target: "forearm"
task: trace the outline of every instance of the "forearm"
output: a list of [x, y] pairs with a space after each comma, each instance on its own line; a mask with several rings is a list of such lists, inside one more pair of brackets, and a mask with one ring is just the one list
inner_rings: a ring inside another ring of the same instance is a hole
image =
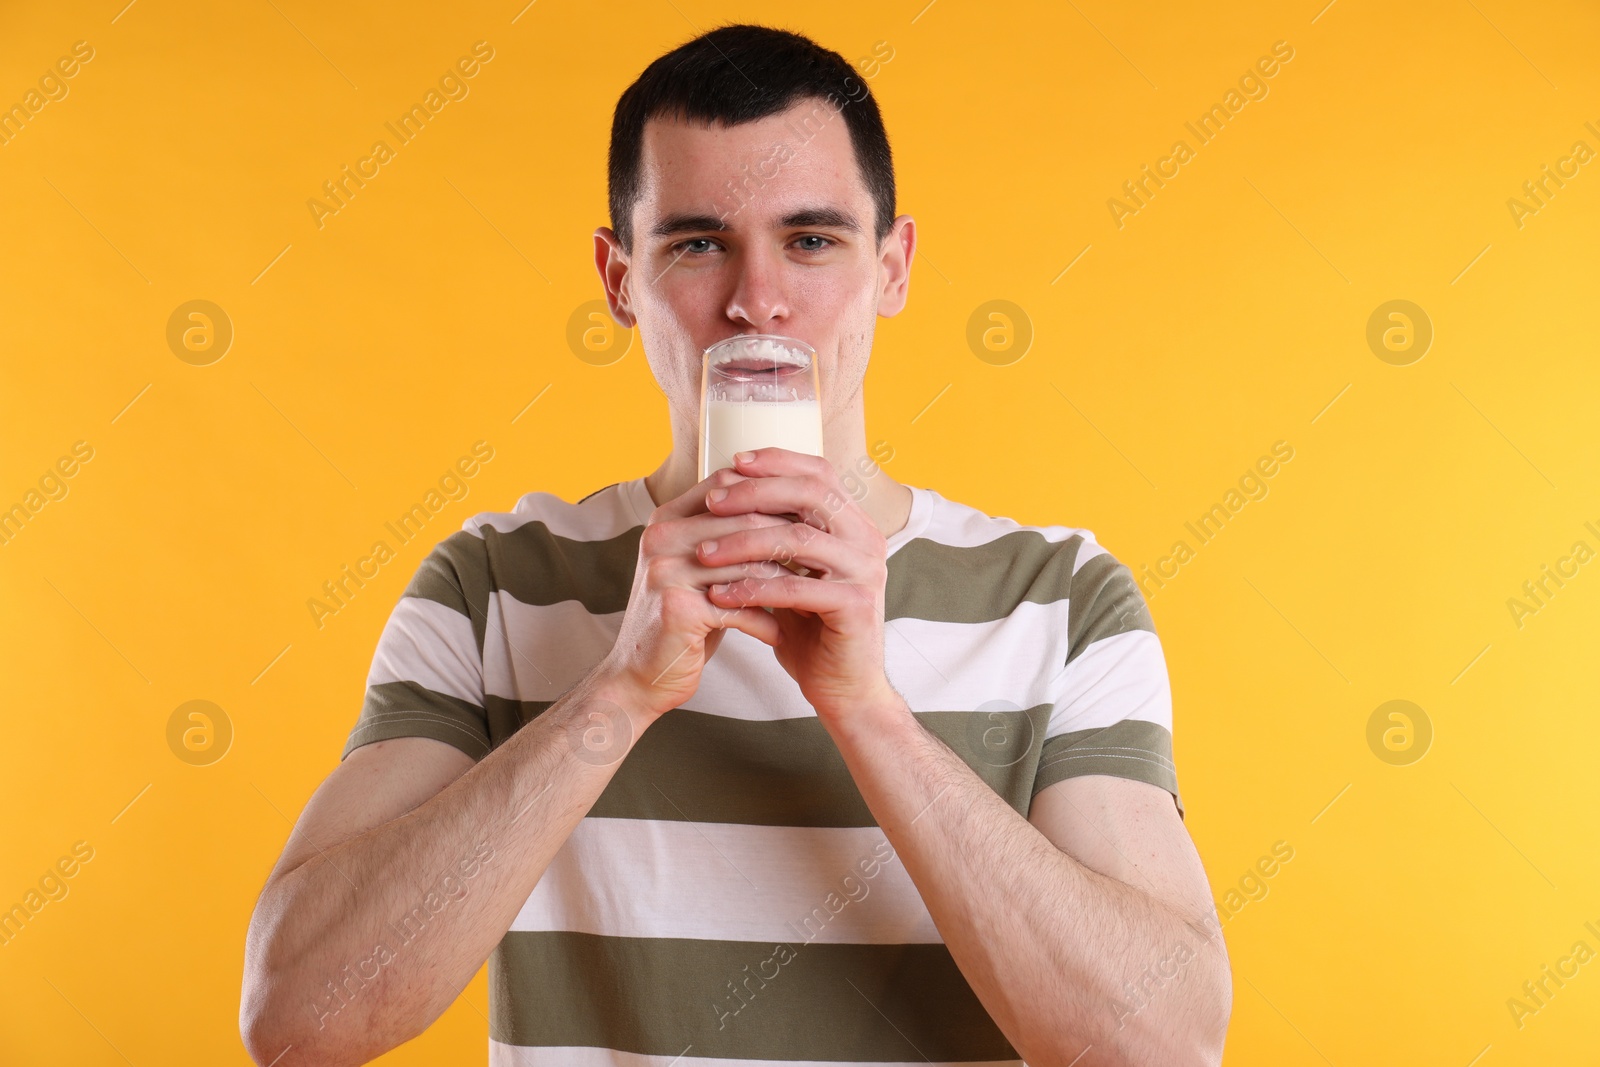
[[[325, 850], [267, 885], [247, 937], [246, 1013], [253, 1021], [250, 1045], [271, 1057], [292, 1046], [277, 1065], [362, 1063], [420, 1033], [447, 1008], [490, 954], [562, 844], [598, 798], [647, 720], [633, 718], [620, 747], [578, 752], [594, 710], [634, 703], [592, 675], [431, 799], [406, 814]], [[455, 894], [441, 893], [440, 879], [454, 875]]]
[[[1143, 891], [1096, 873], [1056, 847], [898, 703], [898, 713], [874, 716], [855, 734], [835, 733], [835, 740], [864, 798], [912, 878], [954, 960], [980, 1000], [1024, 1060], [1037, 1066], [1214, 1063], [1219, 1060], [1229, 986], [1227, 966], [1213, 925], [1208, 938], [1203, 917], [1181, 916]], [[1160, 979], [1155, 986], [1140, 977], [1153, 969]]]

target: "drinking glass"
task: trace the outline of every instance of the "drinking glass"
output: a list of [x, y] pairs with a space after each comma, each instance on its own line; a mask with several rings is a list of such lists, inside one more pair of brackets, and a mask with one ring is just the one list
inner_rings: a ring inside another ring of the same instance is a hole
[[752, 334], [732, 336], [705, 349], [700, 420], [700, 480], [722, 467], [732, 467], [735, 452], [775, 446], [820, 457], [823, 453], [823, 432], [818, 373], [814, 349], [801, 339], [773, 334]]

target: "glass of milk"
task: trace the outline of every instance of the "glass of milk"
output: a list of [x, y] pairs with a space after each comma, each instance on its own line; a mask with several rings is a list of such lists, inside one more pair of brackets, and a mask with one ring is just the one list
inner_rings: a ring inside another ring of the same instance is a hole
[[793, 337], [765, 334], [728, 337], [705, 350], [700, 425], [700, 479], [719, 469], [734, 466], [733, 455], [737, 452], [775, 446], [822, 457], [823, 435], [819, 382], [814, 350], [808, 343]]

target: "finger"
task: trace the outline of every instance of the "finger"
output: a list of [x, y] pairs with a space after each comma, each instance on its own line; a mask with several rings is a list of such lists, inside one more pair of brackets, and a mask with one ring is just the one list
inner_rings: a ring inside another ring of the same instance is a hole
[[748, 479], [731, 468], [722, 468], [714, 472], [678, 496], [664, 502], [656, 508], [656, 512], [660, 519], [682, 518], [707, 511], [706, 500], [707, 493], [713, 489], [727, 486]]
[[[754, 512], [775, 515], [794, 515], [803, 523], [854, 541], [871, 523], [837, 483], [837, 475], [830, 474], [811, 474], [752, 477], [707, 491], [707, 510], [715, 514]], [[718, 489], [726, 494], [720, 499], [713, 499]]]
[[748, 577], [774, 577], [790, 573], [806, 573], [777, 560], [750, 560], [711, 565], [703, 564], [695, 558], [695, 548], [692, 542], [684, 552], [665, 554], [656, 565], [659, 569], [658, 582], [665, 587], [695, 589], [703, 593], [712, 585], [732, 583]]
[[640, 531], [640, 550], [643, 555], [650, 558], [682, 556], [694, 559], [698, 543], [708, 539], [716, 539], [740, 530], [789, 524], [779, 517], [749, 513], [727, 516], [721, 516], [702, 513], [672, 518], [663, 518], [656, 514]]
[[788, 575], [769, 578], [747, 577], [725, 585], [713, 585], [706, 591], [712, 602], [720, 606], [787, 608], [809, 611], [825, 617], [834, 616], [847, 611], [874, 610], [873, 602], [858, 588], [848, 583]]
[[[832, 471], [832, 465], [825, 458], [776, 446], [770, 446], [743, 453], [737, 453], [730, 461], [736, 470], [753, 476], [814, 474], [825, 475]], [[746, 455], [751, 458], [742, 461], [737, 458]]]
[[702, 513], [660, 524], [666, 530], [653, 536], [659, 539], [656, 543], [657, 550], [686, 556], [692, 559], [696, 558], [698, 545], [706, 540], [722, 540], [739, 532], [770, 527], [774, 528], [793, 525], [789, 520], [780, 517], [754, 513], [731, 515], [716, 515]]
[[871, 564], [871, 558], [859, 548], [834, 535], [805, 524], [787, 522], [780, 525], [738, 530], [700, 542], [696, 547], [699, 560], [708, 567], [720, 567], [741, 563], [769, 560], [784, 564], [798, 563], [812, 571], [826, 571], [825, 577], [838, 580], [854, 580], [858, 573], [864, 575]]
[[780, 638], [781, 630], [777, 619], [759, 607], [746, 607], [734, 609], [723, 608], [717, 612], [717, 627], [721, 629], [736, 629], [770, 646], [775, 646]]

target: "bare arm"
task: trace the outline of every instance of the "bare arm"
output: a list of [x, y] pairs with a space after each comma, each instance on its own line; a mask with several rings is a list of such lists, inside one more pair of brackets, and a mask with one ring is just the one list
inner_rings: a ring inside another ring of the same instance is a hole
[[504, 934], [555, 854], [603, 791], [620, 762], [654, 716], [633, 714], [640, 705], [630, 690], [597, 671], [475, 765], [466, 755], [430, 738], [406, 738], [362, 746], [333, 772], [308, 804], [256, 907], [247, 936], [241, 1027], [250, 1054], [259, 1064], [360, 1064], [418, 1035], [454, 1001]]
[[741, 479], [725, 468], [655, 509], [644, 529], [626, 612], [613, 650], [581, 683], [477, 763], [440, 742], [413, 737], [361, 746], [333, 771], [309, 803], [255, 909], [248, 935], [239, 1024], [249, 1053], [259, 1064], [279, 1066], [360, 1064], [420, 1034], [450, 1005], [498, 943], [555, 855], [604, 790], [616, 768], [650, 724], [696, 692], [704, 665], [730, 627], [771, 645], [778, 624], [760, 609], [718, 609], [706, 596], [707, 585], [740, 577], [745, 569], [705, 567], [693, 558], [700, 540], [783, 521], [763, 516], [714, 516], [705, 511], [705, 491]]
[[1168, 794], [1154, 786], [1102, 776], [1069, 779], [1043, 790], [1036, 799], [1030, 824], [899, 703], [880, 714], [862, 717], [859, 730], [835, 732], [836, 741], [867, 803], [911, 876], [954, 960], [984, 1006], [1026, 1062], [1041, 1067], [1148, 1064], [1219, 1064], [1232, 996], [1228, 964], [1203, 870]]
[[[802, 522], [737, 533], [701, 550], [705, 558], [731, 563], [799, 562], [807, 574], [752, 575], [711, 592], [718, 601], [771, 608], [780, 628], [774, 654], [818, 713], [873, 815], [902, 860], [953, 960], [984, 1007], [1021, 1057], [1036, 1067], [1155, 1064], [1189, 1067], [1220, 1062], [1231, 999], [1229, 971], [1204, 873], [1168, 794], [1154, 786], [1098, 775], [1051, 785], [1036, 796], [1030, 823], [917, 719], [884, 673], [887, 538], [849, 493], [828, 460], [780, 448], [764, 448], [737, 460], [746, 477], [709, 505], [723, 512], [799, 516]], [[1148, 625], [1148, 615], [1130, 576], [1112, 571], [1096, 590], [1085, 590], [1091, 612], [1122, 626]], [[1121, 675], [1142, 674], [1154, 708], [1165, 665], [1148, 658], [1125, 667]], [[1140, 989], [1148, 973], [1167, 984]], [[1096, 814], [1072, 818], [1084, 806]]]
[[[1231, 969], [1204, 867], [1169, 793], [1157, 786], [1107, 775], [1086, 775], [1055, 783], [1036, 795], [1028, 821], [1081, 870], [1089, 885], [1099, 888], [1100, 909], [1083, 914], [1084, 937], [1097, 937], [1107, 954], [1100, 964], [1101, 983], [1113, 986], [1109, 1001], [1091, 1004], [1085, 992], [1086, 1015], [1097, 1015], [1102, 1038], [1087, 1033], [1107, 1062], [1142, 1061], [1159, 1049], [1164, 1062], [1220, 1062], [1231, 1005]], [[1147, 937], [1134, 943], [1115, 943], [1114, 932], [1124, 923], [1141, 925]], [[1082, 1062], [1086, 1065], [1102, 1062], [1091, 1052]]]

